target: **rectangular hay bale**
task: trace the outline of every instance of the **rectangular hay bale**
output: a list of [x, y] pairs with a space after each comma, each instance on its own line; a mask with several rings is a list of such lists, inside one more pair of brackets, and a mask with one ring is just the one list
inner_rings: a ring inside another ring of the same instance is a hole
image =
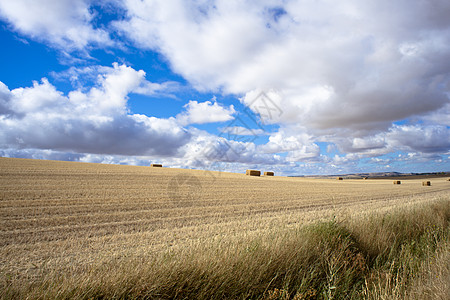
[[251, 176], [260, 176], [261, 172], [257, 170], [246, 170], [246, 175]]
[[431, 182], [429, 181], [423, 181], [422, 184], [422, 186], [431, 186]]
[[394, 179], [393, 184], [399, 184], [397, 185], [401, 184], [401, 181], [399, 180], [395, 180]]
[[342, 179], [344, 178], [340, 177], [335, 178], [338, 180], [344, 180]]
[[151, 164], [151, 167], [162, 167], [162, 164]]
[[274, 176], [274, 172], [269, 171], [265, 171], [267, 172], [264, 172], [264, 176]]

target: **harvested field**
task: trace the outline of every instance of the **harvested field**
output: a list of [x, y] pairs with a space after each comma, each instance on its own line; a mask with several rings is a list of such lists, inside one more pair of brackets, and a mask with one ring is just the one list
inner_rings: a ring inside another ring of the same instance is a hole
[[417, 203], [425, 202], [437, 197], [448, 197], [450, 185], [446, 178], [433, 179], [433, 185], [426, 189], [422, 188], [420, 179], [403, 181], [401, 186], [393, 186], [391, 179], [374, 181], [318, 179], [277, 177], [270, 178], [246, 176], [242, 174], [222, 173], [177, 169], [127, 166], [0, 158], [0, 263], [1, 285], [6, 286], [11, 278], [28, 282], [39, 279], [43, 272], [63, 272], [74, 276], [94, 265], [98, 265], [127, 257], [144, 258], [173, 249], [183, 249], [197, 244], [208, 245], [219, 241], [256, 237], [279, 228], [286, 228], [319, 220], [327, 220], [334, 217], [346, 218], [376, 211], [384, 211]]

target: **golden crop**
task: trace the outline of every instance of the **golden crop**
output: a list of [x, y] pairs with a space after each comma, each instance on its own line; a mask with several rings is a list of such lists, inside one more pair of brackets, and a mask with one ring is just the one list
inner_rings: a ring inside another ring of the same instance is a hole
[[45, 270], [55, 272], [82, 273], [91, 265], [131, 256], [136, 258], [154, 255], [172, 249], [183, 249], [200, 243], [206, 246], [218, 241], [226, 242], [245, 237], [249, 238], [270, 232], [278, 228], [284, 228], [321, 219], [342, 218], [423, 202], [440, 195], [448, 195], [450, 186], [444, 178], [432, 179], [432, 186], [423, 187], [420, 180], [402, 180], [401, 186], [393, 185], [391, 180], [347, 180], [274, 177], [255, 177], [237, 174], [175, 169], [2, 158], [0, 158], [0, 272], [3, 284], [10, 278], [22, 278], [28, 280], [39, 277]]

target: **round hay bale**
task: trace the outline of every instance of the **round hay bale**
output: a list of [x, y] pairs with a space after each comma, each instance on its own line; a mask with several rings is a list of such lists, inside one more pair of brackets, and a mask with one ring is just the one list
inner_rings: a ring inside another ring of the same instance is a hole
[[335, 178], [338, 180], [344, 180], [342, 179], [344, 178], [340, 177]]

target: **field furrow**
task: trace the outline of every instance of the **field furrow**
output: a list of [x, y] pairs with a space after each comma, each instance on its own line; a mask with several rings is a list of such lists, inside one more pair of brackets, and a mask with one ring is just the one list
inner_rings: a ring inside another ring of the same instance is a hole
[[0, 275], [29, 278], [39, 275], [43, 267], [58, 270], [68, 270], [73, 273], [82, 272], [91, 264], [130, 256], [143, 258], [170, 249], [179, 249], [201, 243], [207, 245], [215, 241], [230, 242], [234, 239], [261, 235], [275, 229], [336, 217], [345, 218], [353, 215], [385, 210], [448, 196], [450, 189], [450, 183], [443, 178], [433, 178], [431, 187], [423, 187], [420, 180], [402, 180], [402, 185], [393, 185], [391, 180], [345, 180], [274, 177], [248, 177], [243, 174], [215, 173], [193, 170], [91, 164], [0, 158]]

